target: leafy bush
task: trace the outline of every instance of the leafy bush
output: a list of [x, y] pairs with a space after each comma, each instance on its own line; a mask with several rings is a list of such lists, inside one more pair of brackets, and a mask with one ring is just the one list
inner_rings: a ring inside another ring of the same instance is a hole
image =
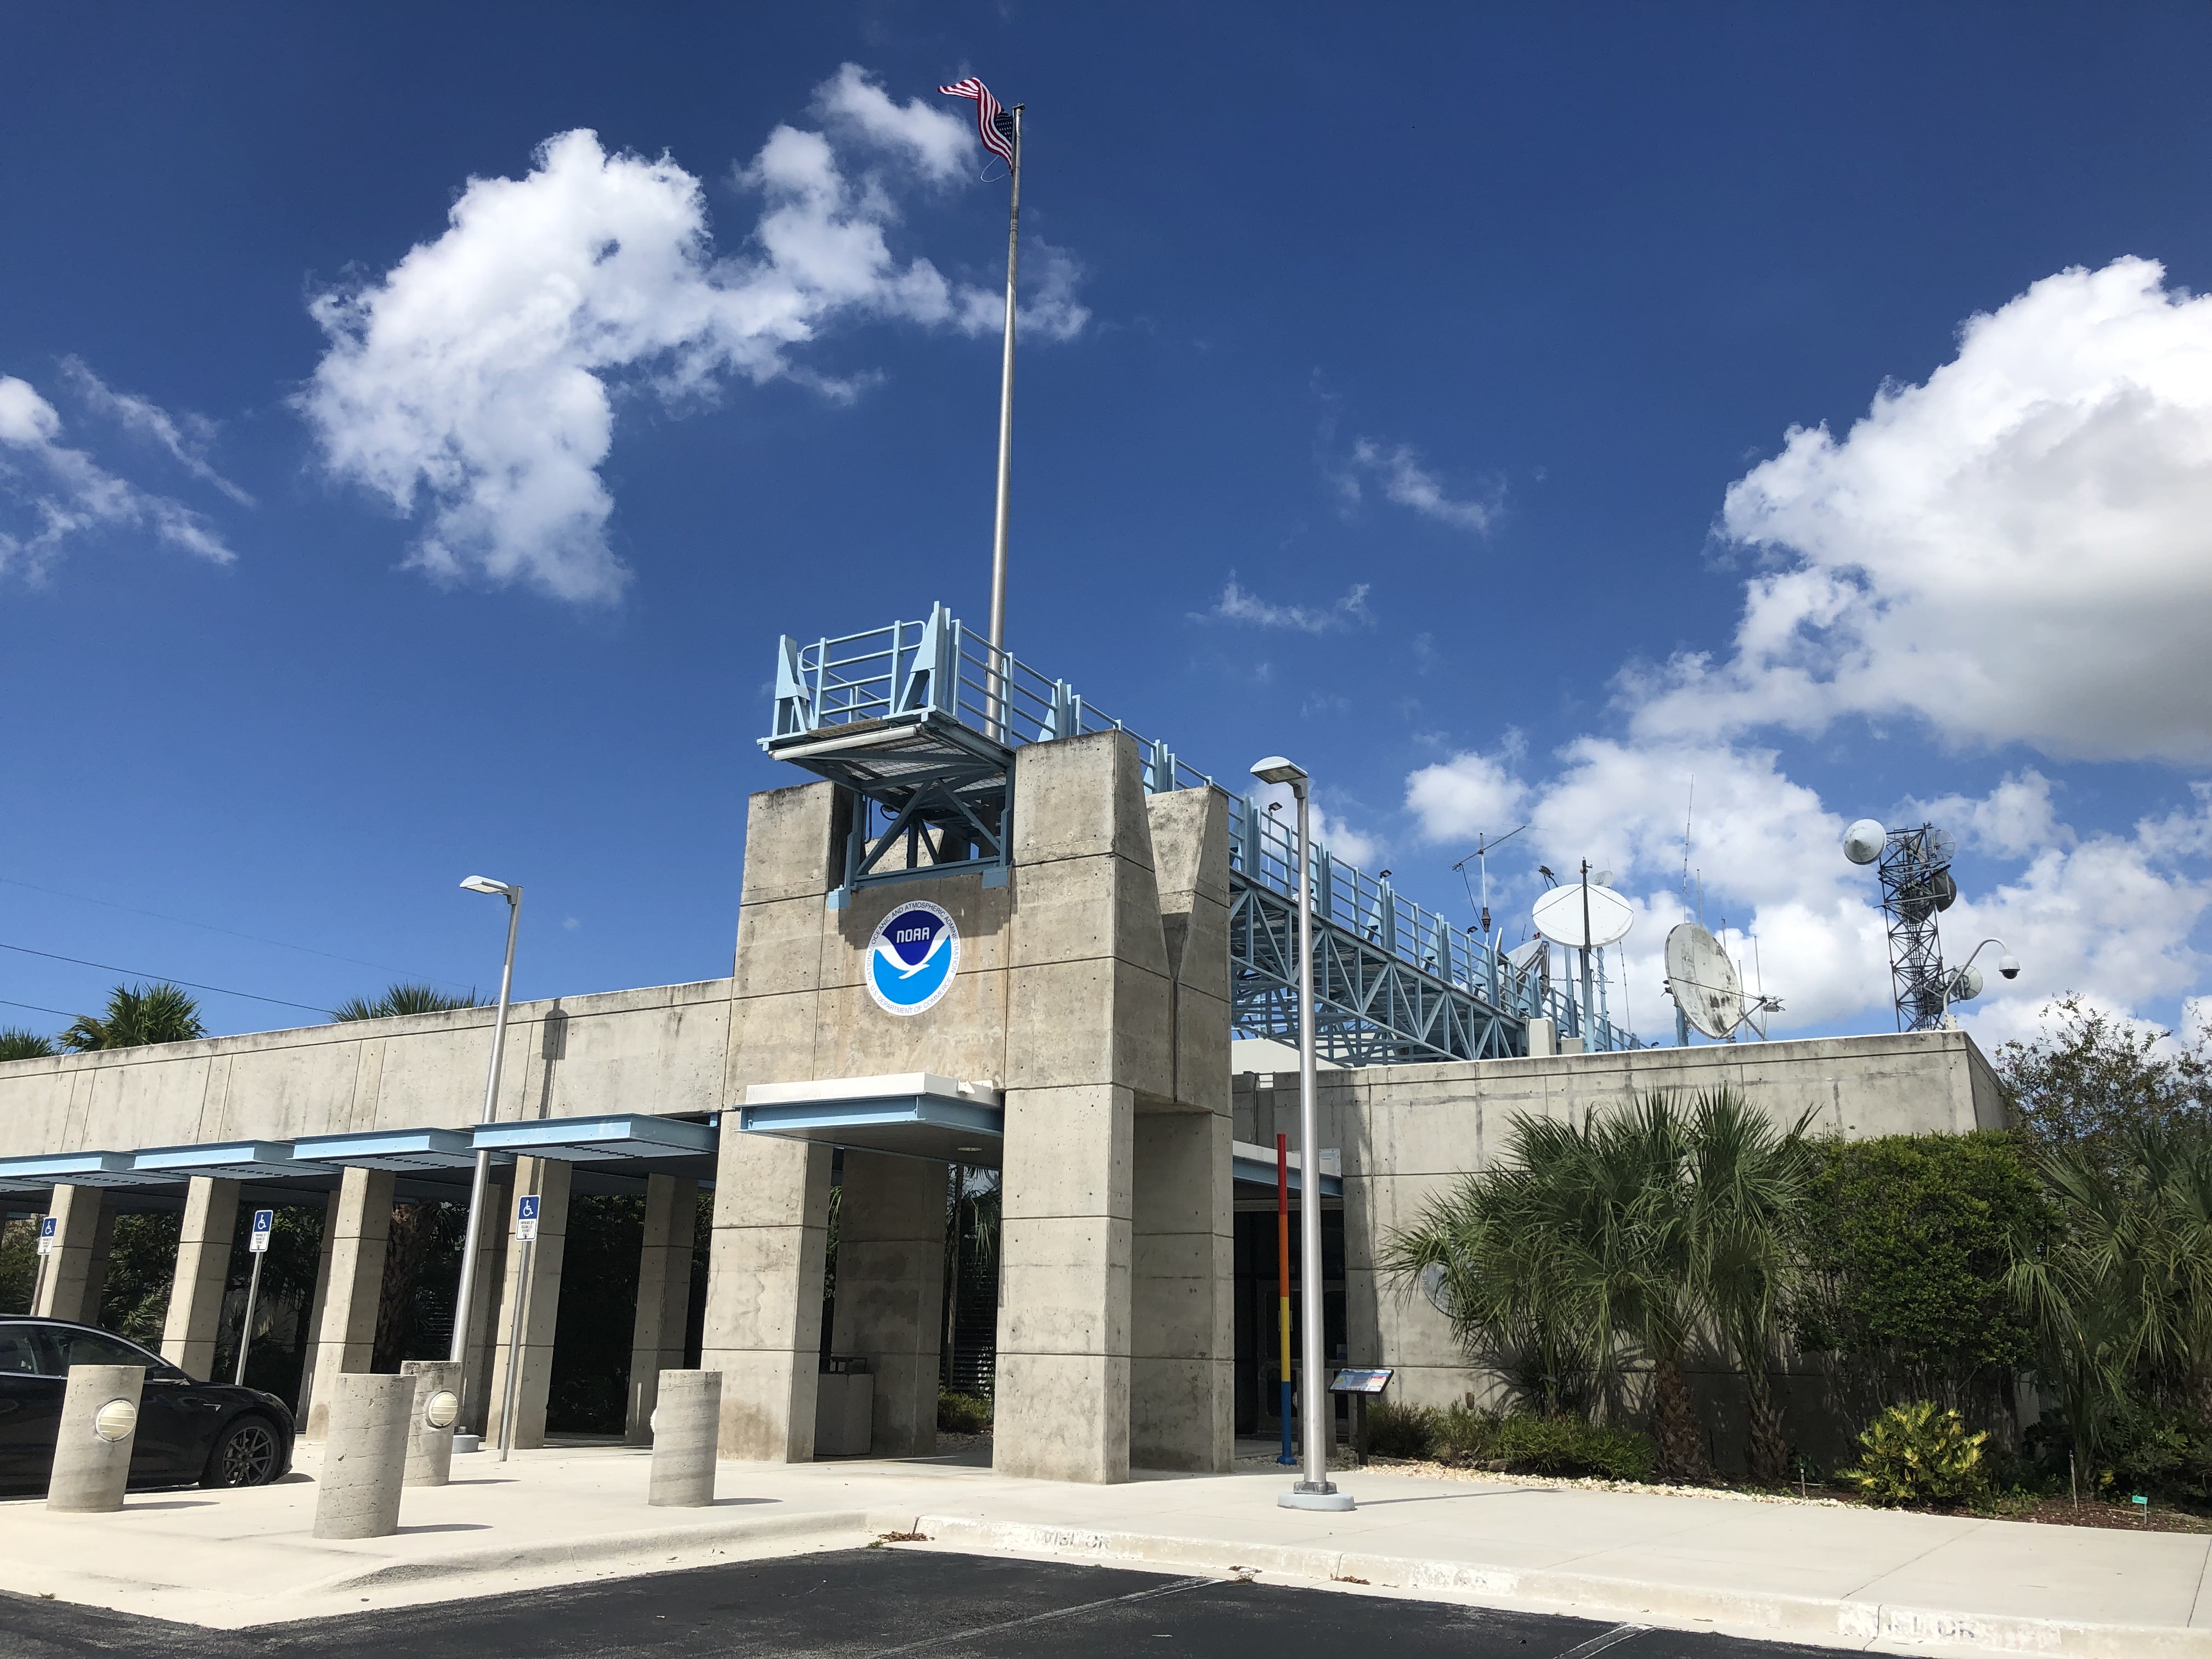
[[939, 1389], [937, 1425], [939, 1431], [951, 1433], [980, 1433], [991, 1430], [994, 1407], [989, 1401], [972, 1395]]
[[1443, 1414], [1432, 1407], [1376, 1401], [1370, 1406], [1368, 1418], [1368, 1449], [1372, 1455], [1393, 1458], [1426, 1459], [1437, 1451], [1438, 1433]]
[[1594, 1425], [1576, 1417], [1542, 1417], [1516, 1414], [1498, 1421], [1492, 1454], [1510, 1469], [1549, 1475], [1593, 1476], [1632, 1482], [1650, 1479], [1657, 1458], [1651, 1437], [1625, 1427]]
[[1983, 1431], [1969, 1432], [1957, 1411], [1940, 1409], [1931, 1401], [1923, 1401], [1891, 1407], [1881, 1414], [1859, 1437], [1861, 1457], [1858, 1467], [1838, 1471], [1838, 1478], [1854, 1486], [1875, 1502], [1887, 1505], [1955, 1502], [1978, 1494], [1987, 1485], [1983, 1449], [1987, 1435]]
[[1463, 1465], [1486, 1462], [1493, 1456], [1500, 1419], [1495, 1413], [1479, 1412], [1462, 1404], [1448, 1408], [1437, 1418], [1436, 1455], [1444, 1462]]

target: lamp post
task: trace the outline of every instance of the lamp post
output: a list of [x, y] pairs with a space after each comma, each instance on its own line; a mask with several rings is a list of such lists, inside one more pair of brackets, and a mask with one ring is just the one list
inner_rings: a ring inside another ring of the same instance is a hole
[[1301, 1477], [1290, 1491], [1278, 1494], [1279, 1507], [1348, 1511], [1355, 1503], [1328, 1480], [1328, 1451], [1333, 1429], [1323, 1381], [1323, 1322], [1321, 1236], [1322, 1215], [1316, 1121], [1316, 1029], [1313, 972], [1309, 774], [1293, 763], [1279, 756], [1264, 758], [1251, 768], [1252, 775], [1263, 782], [1289, 786], [1296, 803], [1301, 1170], [1300, 1211], [1300, 1256], [1304, 1428]]
[[[480, 1146], [476, 1152], [449, 1356], [449, 1361], [465, 1364], [490, 1157], [489, 1150]], [[504, 896], [509, 905], [509, 922], [495, 1017], [486, 1094], [479, 1121], [489, 1124], [495, 1116], [501, 1073], [522, 888], [474, 874], [459, 884], [466, 890]]]
[[[2002, 953], [1998, 963], [1998, 973], [2008, 981], [2016, 979], [2021, 970], [2021, 964], [2001, 939], [1987, 939], [1976, 946], [1965, 963], [1956, 969], [1944, 975], [1942, 982], [1943, 996], [1943, 1017], [1948, 1019], [1953, 998], [1952, 988], [1954, 984], [1960, 982], [1983, 950], [1992, 945], [1997, 945]], [[1968, 1000], [1968, 997], [1959, 997], [1957, 1000]]]

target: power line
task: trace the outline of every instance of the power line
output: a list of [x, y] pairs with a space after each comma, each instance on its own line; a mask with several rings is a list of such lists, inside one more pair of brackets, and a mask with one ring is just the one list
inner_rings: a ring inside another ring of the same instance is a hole
[[459, 981], [446, 981], [413, 969], [404, 969], [253, 934], [96, 897], [45, 887], [13, 878], [0, 878], [1, 884], [55, 896], [94, 904], [252, 941], [416, 979], [426, 979], [458, 988]]
[[46, 1013], [63, 1018], [73, 1019], [78, 1017], [64, 1011], [48, 1008], [37, 1005], [28, 1005], [6, 999], [0, 999], [0, 1005]]
[[125, 974], [210, 992], [328, 1015], [331, 1010], [278, 999], [174, 978], [156, 972], [101, 963], [0, 942], [0, 948], [46, 958], [97, 969], [102, 971]]

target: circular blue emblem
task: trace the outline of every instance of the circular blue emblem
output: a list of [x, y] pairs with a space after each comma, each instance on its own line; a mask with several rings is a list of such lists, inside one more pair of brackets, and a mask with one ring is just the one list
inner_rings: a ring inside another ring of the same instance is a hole
[[912, 1015], [930, 1009], [945, 993], [959, 964], [959, 935], [951, 916], [941, 908], [926, 901], [914, 901], [896, 908], [878, 924], [872, 935], [864, 971], [867, 988], [877, 1005], [892, 1014]]

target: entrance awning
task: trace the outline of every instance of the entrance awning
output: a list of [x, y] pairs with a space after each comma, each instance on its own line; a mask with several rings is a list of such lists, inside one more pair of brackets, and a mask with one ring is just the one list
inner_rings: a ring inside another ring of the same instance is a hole
[[132, 1154], [103, 1151], [90, 1151], [0, 1160], [0, 1183], [46, 1187], [60, 1184], [99, 1188], [124, 1188], [141, 1184], [147, 1179], [134, 1171]]
[[[1233, 1176], [1238, 1199], [1274, 1195], [1277, 1188], [1278, 1176], [1275, 1151], [1269, 1146], [1240, 1141], [1232, 1143]], [[1341, 1199], [1344, 1185], [1340, 1174], [1340, 1154], [1337, 1150], [1323, 1148], [1319, 1156], [1322, 1194], [1326, 1199]], [[1300, 1193], [1302, 1158], [1297, 1152], [1289, 1154], [1288, 1189], [1292, 1194]]]
[[706, 1123], [647, 1115], [624, 1115], [495, 1123], [480, 1127], [474, 1133], [474, 1145], [501, 1153], [556, 1159], [574, 1163], [695, 1158], [715, 1152], [719, 1132]]
[[179, 1182], [195, 1176], [257, 1182], [328, 1174], [322, 1165], [301, 1160], [289, 1143], [245, 1141], [151, 1149], [136, 1153], [131, 1162], [135, 1172], [149, 1181]]
[[984, 1168], [1000, 1167], [1004, 1130], [1002, 1094], [995, 1088], [924, 1073], [750, 1086], [738, 1115], [742, 1131]]
[[341, 1165], [406, 1172], [472, 1168], [475, 1146], [468, 1131], [430, 1128], [392, 1131], [375, 1131], [301, 1137], [293, 1143], [294, 1157], [305, 1163], [337, 1166]]

